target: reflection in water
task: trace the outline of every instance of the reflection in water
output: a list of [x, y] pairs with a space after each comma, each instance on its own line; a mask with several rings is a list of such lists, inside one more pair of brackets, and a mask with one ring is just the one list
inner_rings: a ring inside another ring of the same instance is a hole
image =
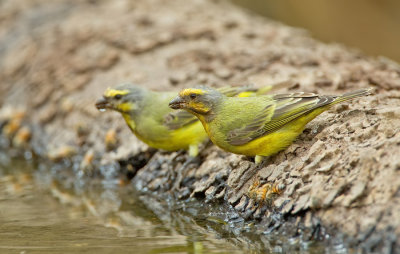
[[[12, 168], [0, 168], [0, 253], [150, 253], [204, 253], [239, 252], [238, 247], [224, 240], [215, 238], [216, 236], [188, 220], [188, 217], [177, 216], [174, 221], [166, 214], [161, 218], [145, 207], [135, 192], [128, 186], [122, 188], [116, 180], [113, 184], [107, 183], [107, 188], [101, 187], [105, 185], [99, 180], [92, 182], [88, 187], [77, 192], [73, 190], [73, 182], [59, 181], [51, 178], [48, 170], [43, 169], [34, 171], [22, 163], [14, 163]], [[185, 237], [182, 232], [187, 233]]]
[[[77, 177], [70, 169], [57, 166], [48, 170], [47, 166], [13, 162], [11, 167], [0, 166], [0, 253], [124, 253], [257, 253], [261, 252], [274, 253], [321, 253], [326, 247], [321, 243], [302, 241], [298, 238], [292, 238], [271, 233], [265, 234], [265, 229], [258, 228], [251, 222], [247, 222], [237, 215], [236, 211], [197, 201], [186, 201], [178, 202], [153, 195], [138, 194], [132, 186], [115, 178], [108, 179]], [[343, 250], [343, 245], [333, 246]]]

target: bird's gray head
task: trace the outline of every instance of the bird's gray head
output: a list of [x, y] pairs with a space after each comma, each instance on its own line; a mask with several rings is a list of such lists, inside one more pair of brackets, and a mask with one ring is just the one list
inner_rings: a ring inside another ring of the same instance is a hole
[[218, 104], [223, 96], [220, 92], [214, 89], [207, 87], [199, 87], [197, 88], [190, 88], [182, 90], [176, 98], [169, 103], [169, 106], [174, 109], [184, 109], [189, 111], [195, 114], [204, 115], [210, 113]]
[[124, 84], [118, 86], [114, 88], [109, 88], [104, 92], [103, 97], [99, 99], [96, 103], [97, 109], [101, 110], [110, 109], [124, 113], [131, 113], [139, 109], [142, 103], [145, 94], [147, 90], [144, 88], [130, 84]]

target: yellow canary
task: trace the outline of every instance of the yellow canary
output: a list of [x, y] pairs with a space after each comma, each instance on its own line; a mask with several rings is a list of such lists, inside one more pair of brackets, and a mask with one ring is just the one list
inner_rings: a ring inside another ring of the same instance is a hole
[[365, 89], [344, 94], [340, 96], [328, 96], [302, 92], [289, 94], [267, 95], [252, 97], [227, 97], [215, 89], [203, 87], [204, 88], [195, 88], [185, 89], [180, 92], [178, 97], [171, 101], [169, 105], [174, 109], [184, 109], [199, 118], [212, 142], [221, 148], [232, 153], [250, 156], [256, 156], [255, 163], [260, 163], [263, 157], [272, 155], [284, 149], [291, 144], [294, 140], [304, 129], [306, 124], [335, 104], [369, 94], [371, 89]]
[[[143, 87], [136, 86], [131, 84], [125, 84], [112, 89], [108, 89], [104, 92], [103, 97], [96, 102], [96, 107], [100, 110], [111, 109], [120, 112], [131, 130], [141, 141], [152, 147], [169, 151], [174, 151], [182, 149], [189, 149], [189, 155], [193, 157], [197, 156], [198, 152], [198, 145], [208, 138], [202, 125], [195, 116], [185, 111], [175, 111], [168, 107], [168, 103], [177, 95], [177, 92], [158, 92], [149, 90]], [[222, 87], [219, 91], [227, 96], [254, 96], [260, 94], [265, 93], [272, 88], [271, 86], [260, 89], [256, 89], [246, 86], [236, 87]]]

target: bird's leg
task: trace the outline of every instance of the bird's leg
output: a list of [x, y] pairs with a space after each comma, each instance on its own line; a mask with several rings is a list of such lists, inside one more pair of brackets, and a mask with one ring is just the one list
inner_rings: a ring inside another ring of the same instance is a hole
[[265, 157], [260, 155], [256, 155], [255, 158], [255, 164], [258, 165], [262, 163]]
[[189, 145], [189, 156], [192, 157], [196, 157], [198, 154], [199, 153], [198, 144], [193, 144]]

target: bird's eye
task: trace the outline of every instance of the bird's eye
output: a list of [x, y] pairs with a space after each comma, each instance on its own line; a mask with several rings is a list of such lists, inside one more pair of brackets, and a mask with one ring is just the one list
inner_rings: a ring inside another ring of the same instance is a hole
[[118, 100], [122, 98], [122, 95], [120, 94], [118, 94], [113, 97], [117, 100]]
[[191, 95], [190, 93], [190, 98], [193, 99], [195, 99], [197, 96], [197, 94], [192, 93]]

